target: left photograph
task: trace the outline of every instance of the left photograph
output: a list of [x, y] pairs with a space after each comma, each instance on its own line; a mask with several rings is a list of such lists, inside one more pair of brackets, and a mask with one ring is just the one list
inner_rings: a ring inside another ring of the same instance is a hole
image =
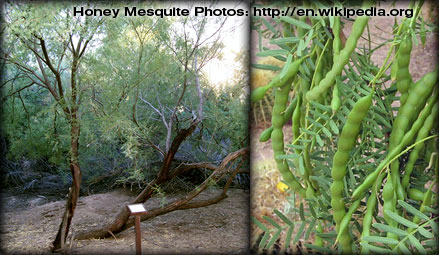
[[214, 3], [205, 2], [173, 3], [95, 3], [85, 4], [42, 2], [2, 3], [3, 14], [0, 87], [2, 100], [0, 140], [2, 151], [2, 176], [0, 237], [2, 254], [48, 254], [60, 252], [70, 254], [243, 254], [249, 253], [249, 200], [248, 95], [248, 41], [249, 19], [242, 15], [223, 15], [224, 9], [239, 13], [247, 10], [247, 5], [238, 2]]

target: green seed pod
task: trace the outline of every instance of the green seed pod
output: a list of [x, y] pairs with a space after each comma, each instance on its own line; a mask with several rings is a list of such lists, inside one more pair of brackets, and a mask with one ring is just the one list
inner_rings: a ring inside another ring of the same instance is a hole
[[[292, 116], [292, 126], [293, 138], [294, 140], [298, 138], [300, 133], [300, 128], [301, 110], [301, 98], [299, 95], [295, 109]], [[297, 144], [296, 142], [295, 144]]]
[[[404, 175], [402, 181], [402, 186], [403, 188], [407, 188], [409, 183], [410, 176], [413, 171], [415, 163], [418, 157], [420, 152], [424, 146], [424, 142], [420, 142], [415, 146], [410, 154], [409, 159], [406, 166]], [[436, 119], [437, 119], [439, 111], [439, 102], [436, 102], [430, 114], [419, 131], [418, 135], [415, 142], [418, 142], [422, 140], [427, 137], [434, 124]]]
[[315, 192], [310, 182], [306, 182], [308, 183], [306, 191], [306, 198], [311, 198], [315, 197]]
[[289, 105], [285, 111], [284, 116], [283, 114], [284, 120], [284, 122], [286, 122], [291, 119], [292, 115], [297, 103], [297, 97], [294, 97], [291, 101]]
[[[386, 183], [383, 188], [383, 210], [394, 211], [394, 193], [395, 191], [392, 178], [390, 171], [387, 176], [387, 180]], [[385, 213], [384, 214], [384, 218], [388, 225], [391, 226], [395, 227], [395, 221]], [[398, 236], [392, 233], [388, 232], [387, 237], [397, 240]]]
[[[274, 141], [278, 141], [284, 138], [283, 135], [282, 130], [278, 129], [274, 129], [272, 132], [271, 137], [272, 141], [274, 138]], [[283, 147], [283, 143], [277, 143], [275, 142], [273, 146], [273, 150], [275, 151], [279, 151], [284, 149]]]
[[291, 83], [298, 71], [300, 66], [304, 59], [309, 56], [305, 56], [293, 62], [288, 66], [283, 68], [288, 68], [283, 76], [282, 73], [280, 73], [274, 77], [270, 83], [264, 86], [256, 88], [252, 93], [251, 96], [251, 100], [252, 102], [256, 102], [262, 99], [267, 91], [271, 88], [277, 87], [281, 87], [288, 83]]
[[[394, 121], [391, 134], [389, 140], [389, 151], [391, 151], [398, 146], [411, 122], [417, 117], [422, 108], [424, 108], [425, 102], [428, 96], [431, 95], [431, 92], [438, 79], [438, 71], [436, 67], [436, 70], [427, 74], [419, 81], [418, 81], [405, 102], [398, 112], [398, 114]], [[391, 173], [395, 188], [397, 192], [398, 199], [404, 199], [405, 195], [404, 190], [402, 187], [399, 170], [399, 161], [394, 161], [391, 165]], [[404, 53], [406, 53], [410, 47], [403, 44], [400, 46], [400, 50]], [[401, 62], [398, 60], [398, 68], [401, 68]], [[396, 197], [393, 201], [394, 206], [396, 206]]]
[[[291, 100], [290, 104], [283, 115], [284, 124], [286, 121], [287, 123], [287, 120], [291, 119], [293, 112], [294, 108], [295, 110], [297, 99], [297, 97], [296, 97], [292, 100]], [[270, 126], [270, 127], [266, 129], [262, 132], [261, 133], [259, 140], [260, 142], [264, 142], [268, 141], [271, 137], [271, 134], [273, 130], [273, 126]]]
[[357, 17], [352, 27], [351, 33], [348, 38], [346, 42], [345, 47], [341, 50], [339, 55], [336, 60], [331, 70], [326, 74], [325, 78], [320, 81], [320, 83], [311, 90], [306, 93], [306, 99], [308, 102], [317, 100], [320, 97], [334, 84], [336, 77], [340, 75], [343, 70], [343, 67], [346, 65], [350, 58], [350, 56], [355, 49], [359, 38], [360, 38], [368, 22], [369, 17], [365, 16]]
[[283, 180], [290, 188], [301, 196], [306, 198], [306, 191], [298, 181], [290, 170], [288, 165], [286, 161], [277, 157], [285, 154], [284, 149], [284, 139], [282, 130], [284, 114], [291, 86], [291, 83], [287, 83], [286, 85], [280, 88], [275, 91], [275, 97], [274, 104], [272, 112], [272, 121], [273, 129], [271, 137], [273, 151], [278, 169], [282, 176]]
[[[372, 190], [372, 192], [367, 201], [366, 208], [366, 212], [364, 217], [363, 218], [363, 230], [361, 236], [361, 243], [369, 243], [363, 238], [370, 235], [370, 228], [371, 226], [374, 213], [377, 202], [377, 192], [380, 187], [377, 186], [379, 185], [373, 185]], [[361, 254], [369, 254], [369, 250], [367, 246], [362, 246], [361, 250]], [[377, 181], [378, 184], [381, 184], [383, 179], [384, 179], [385, 174], [381, 174], [376, 181]], [[355, 201], [360, 201], [359, 199]]]
[[349, 208], [348, 212], [344, 217], [341, 222], [340, 227], [338, 231], [337, 239], [340, 239], [341, 235], [342, 237], [341, 233], [346, 231], [348, 228], [348, 224], [349, 224], [353, 214], [358, 208], [360, 204], [360, 200], [355, 200]]
[[358, 100], [354, 105], [352, 110], [349, 114], [346, 123], [343, 128], [337, 145], [338, 149], [334, 156], [332, 169], [331, 173], [333, 180], [331, 187], [331, 206], [333, 209], [333, 217], [336, 224], [336, 228], [337, 232], [340, 237], [339, 239], [343, 252], [348, 253], [352, 249], [351, 246], [352, 241], [350, 236], [348, 230], [340, 231], [340, 224], [346, 213], [345, 209], [345, 205], [342, 199], [343, 197], [342, 193], [344, 185], [343, 184], [343, 179], [346, 173], [346, 167], [349, 158], [349, 154], [355, 143], [362, 121], [365, 117], [372, 103], [372, 93]]
[[274, 118], [276, 119], [272, 119], [272, 123], [273, 127], [276, 126], [282, 126], [284, 125], [284, 121], [283, 118]]
[[[324, 243], [323, 244], [323, 240], [320, 236], [316, 235], [315, 238], [314, 245], [319, 247], [323, 247]], [[320, 220], [317, 220], [316, 228], [316, 232], [319, 233], [323, 233], [323, 230]]]
[[412, 79], [409, 71], [410, 57], [411, 52], [412, 48], [412, 39], [410, 35], [407, 35], [400, 45], [398, 51], [398, 55], [396, 61], [398, 68], [396, 75], [396, 83], [398, 91], [401, 93], [401, 99], [400, 97], [401, 106], [403, 106], [407, 100], [409, 87], [412, 82]]
[[[397, 175], [398, 181], [396, 184], [397, 186], [395, 191], [397, 199], [398, 200], [405, 200], [406, 196], [406, 194], [403, 188], [403, 187], [400, 182], [400, 178], [399, 174]], [[396, 204], [396, 201], [395, 202]]]
[[384, 184], [383, 193], [383, 201], [385, 202], [390, 200], [393, 199], [394, 189], [394, 188], [390, 173], [387, 176], [387, 180], [385, 186]]
[[272, 126], [268, 128], [263, 131], [260, 136], [259, 139], [260, 142], [265, 142], [269, 140], [271, 136], [271, 134], [273, 130], [273, 126]]
[[267, 85], [261, 87], [259, 87], [253, 90], [251, 94], [251, 100], [252, 102], [256, 102], [262, 99], [265, 95], [265, 94], [271, 87]]
[[375, 181], [378, 177], [380, 173], [380, 169], [377, 168], [377, 169], [366, 177], [366, 178], [361, 185], [356, 188], [351, 197], [352, 200], [356, 200], [360, 198], [369, 187], [372, 186]]
[[423, 199], [424, 194], [423, 192], [419, 190], [414, 188], [410, 188], [408, 191], [408, 197], [413, 200], [420, 201], [424, 200]]
[[298, 59], [293, 62], [288, 66], [284, 76], [282, 77], [281, 73], [274, 77], [272, 81], [268, 84], [272, 87], [281, 87], [288, 83], [290, 83], [297, 73], [302, 63], [308, 56], [305, 56]]
[[[438, 94], [435, 92], [431, 98], [429, 98], [427, 105], [418, 118], [413, 124], [411, 129], [407, 132], [404, 135], [400, 142], [397, 146], [390, 150], [383, 162], [382, 160], [375, 171], [368, 175], [361, 185], [357, 187], [353, 193], [351, 198], [354, 200], [358, 199], [375, 181], [378, 177], [381, 170], [395, 157], [401, 152], [403, 148], [409, 144], [413, 139], [415, 135], [423, 129], [422, 133], [426, 134], [424, 138], [428, 135], [428, 129], [424, 128], [424, 121], [430, 116], [438, 116], [437, 112], [438, 110], [436, 104], [432, 105], [438, 99]], [[406, 189], [408, 184], [410, 173], [411, 175], [411, 169], [410, 165], [415, 162], [415, 158], [417, 158], [416, 145], [409, 157], [413, 157], [413, 160], [408, 162], [406, 168], [404, 176], [402, 180], [402, 190]], [[401, 193], [401, 188], [397, 187], [397, 192]], [[400, 199], [401, 194], [399, 194], [397, 199]], [[423, 145], [421, 145], [417, 148], [421, 149]], [[434, 122], [434, 120], [429, 120], [430, 123]], [[424, 139], [422, 138], [416, 140], [418, 141]]]
[[341, 49], [342, 48], [340, 34], [341, 26], [340, 21], [340, 17], [336, 16], [335, 18], [334, 16], [333, 33], [334, 37], [333, 42], [333, 51], [334, 55], [333, 59], [335, 63], [336, 62]]
[[398, 65], [396, 60], [395, 60], [392, 65], [390, 75], [391, 73], [391, 80], [394, 81], [396, 80], [396, 76], [398, 71]]
[[399, 144], [411, 121], [418, 116], [419, 113], [422, 109], [428, 96], [430, 95], [433, 88], [438, 78], [438, 70], [436, 69], [435, 71], [428, 73], [419, 81], [416, 84], [409, 96], [405, 105], [400, 108], [393, 124], [392, 130], [389, 141], [389, 150], [391, 150]]
[[333, 90], [331, 104], [331, 108], [333, 112], [333, 114], [335, 114], [341, 106], [341, 101], [338, 90], [338, 86], [336, 85], [335, 85]]

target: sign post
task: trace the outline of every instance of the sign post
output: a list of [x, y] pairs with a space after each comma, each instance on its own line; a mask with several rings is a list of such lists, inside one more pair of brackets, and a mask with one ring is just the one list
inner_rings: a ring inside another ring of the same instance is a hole
[[147, 212], [143, 205], [144, 204], [131, 204], [133, 205], [128, 205], [128, 207], [130, 211], [132, 216], [135, 216], [135, 221], [136, 241], [136, 255], [141, 255], [141, 240], [140, 223], [140, 219], [141, 215], [146, 214]]

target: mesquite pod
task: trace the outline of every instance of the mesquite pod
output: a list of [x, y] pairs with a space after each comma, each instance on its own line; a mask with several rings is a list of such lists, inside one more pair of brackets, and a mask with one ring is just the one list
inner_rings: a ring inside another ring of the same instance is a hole
[[[395, 191], [394, 187], [394, 183], [390, 172], [388, 172], [387, 179], [386, 183], [383, 188], [383, 196], [382, 194], [383, 200], [383, 211], [388, 210], [393, 212], [394, 210], [395, 197], [394, 195]], [[387, 222], [389, 226], [396, 227], [396, 224], [394, 220], [385, 213], [384, 214], [384, 218], [386, 222]], [[396, 234], [388, 232], [387, 237], [398, 240], [398, 236]]]
[[254, 102], [261, 100], [264, 96], [267, 91], [271, 88], [277, 87], [281, 87], [288, 83], [291, 83], [293, 78], [294, 78], [298, 71], [300, 66], [303, 61], [307, 56], [305, 56], [289, 64], [289, 66], [283, 68], [287, 68], [287, 69], [284, 76], [280, 75], [283, 73], [280, 73], [274, 77], [272, 81], [268, 84], [264, 86], [256, 88], [251, 94], [251, 101]]
[[331, 102], [331, 108], [333, 112], [333, 114], [335, 114], [341, 106], [341, 100], [339, 94], [338, 87], [339, 86], [335, 85], [333, 90]]
[[424, 105], [426, 97], [430, 94], [433, 87], [437, 81], [438, 75], [437, 67], [436, 70], [427, 74], [419, 81], [416, 84], [408, 98], [406, 104], [399, 109], [398, 114], [394, 122], [390, 138], [389, 149], [389, 155], [380, 163], [375, 171], [368, 175], [361, 185], [356, 188], [351, 197], [354, 200], [358, 199], [377, 179], [383, 167], [395, 156], [399, 153], [397, 149], [401, 147], [399, 145], [409, 124], [417, 114], [422, 110], [420, 109]]
[[343, 183], [343, 179], [346, 174], [346, 169], [350, 152], [355, 145], [362, 121], [367, 114], [372, 102], [372, 93], [358, 100], [354, 105], [352, 110], [349, 114], [346, 122], [342, 130], [337, 146], [338, 149], [334, 156], [332, 170], [331, 172], [333, 180], [331, 187], [331, 205], [334, 211], [333, 214], [334, 220], [336, 224], [336, 230], [341, 236], [339, 241], [342, 248], [343, 252], [347, 253], [351, 252], [351, 243], [352, 241], [347, 230], [340, 232], [340, 224], [346, 213], [345, 209], [345, 205], [342, 199]]
[[345, 47], [340, 52], [331, 70], [326, 74], [325, 78], [320, 81], [320, 83], [311, 90], [306, 93], [306, 100], [311, 101], [316, 100], [322, 95], [334, 84], [336, 77], [340, 75], [344, 67], [348, 62], [353, 51], [355, 50], [358, 40], [361, 36], [369, 20], [369, 16], [361, 16], [356, 19], [352, 27], [351, 33], [348, 38], [346, 42]]
[[397, 64], [396, 81], [396, 85], [398, 90], [401, 94], [400, 101], [402, 107], [407, 100], [409, 87], [412, 82], [412, 79], [409, 71], [410, 57], [411, 52], [412, 48], [412, 39], [410, 35], [407, 35], [400, 45], [398, 51], [398, 55], [396, 60]]
[[[290, 104], [285, 111], [285, 112], [283, 115], [284, 123], [285, 123], [290, 119], [291, 119], [293, 112], [296, 107], [297, 97], [296, 97], [292, 100], [291, 100]], [[270, 127], [261, 132], [259, 139], [260, 142], [264, 142], [268, 141], [271, 137], [271, 134], [273, 130], [273, 126], [270, 126]]]
[[415, 146], [410, 154], [409, 159], [406, 166], [404, 175], [402, 179], [402, 186], [404, 189], [408, 187], [410, 176], [413, 171], [414, 167], [414, 165], [418, 157], [420, 152], [423, 148], [424, 142], [420, 142], [419, 141], [420, 141], [427, 137], [434, 124], [439, 112], [439, 102], [436, 102], [431, 112], [431, 113], [425, 121], [423, 126], [422, 127], [419, 131], [419, 132], [415, 142], [419, 142], [419, 143]]
[[272, 122], [273, 130], [271, 135], [272, 145], [273, 150], [277, 167], [282, 176], [285, 183], [294, 191], [303, 197], [306, 197], [306, 192], [305, 190], [290, 170], [287, 162], [283, 159], [279, 159], [278, 156], [285, 155], [284, 148], [284, 138], [282, 128], [284, 123], [284, 119], [283, 114], [285, 110], [289, 92], [291, 87], [291, 83], [287, 83], [287, 84], [280, 88], [276, 90], [274, 104], [272, 114]]
[[[426, 211], [426, 207], [429, 207], [432, 203], [432, 196], [433, 194], [432, 189], [433, 185], [432, 184], [424, 195], [423, 193], [422, 202], [419, 210], [422, 212], [424, 212]], [[421, 219], [416, 215], [415, 215], [413, 219], [413, 223], [417, 224], [419, 223]], [[406, 231], [409, 233], [413, 231], [413, 228], [410, 228]]]
[[342, 46], [340, 34], [341, 29], [340, 18], [341, 17], [336, 16], [335, 18], [334, 16], [333, 35], [334, 35], [333, 44], [334, 57], [333, 58], [334, 62], [336, 62], [341, 50]]

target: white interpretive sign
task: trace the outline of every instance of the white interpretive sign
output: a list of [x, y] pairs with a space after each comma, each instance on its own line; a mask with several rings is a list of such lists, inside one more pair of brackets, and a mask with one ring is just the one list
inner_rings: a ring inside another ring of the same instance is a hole
[[132, 214], [133, 213], [137, 213], [146, 212], [146, 210], [143, 205], [144, 204], [131, 204], [133, 205], [128, 205], [128, 207]]

